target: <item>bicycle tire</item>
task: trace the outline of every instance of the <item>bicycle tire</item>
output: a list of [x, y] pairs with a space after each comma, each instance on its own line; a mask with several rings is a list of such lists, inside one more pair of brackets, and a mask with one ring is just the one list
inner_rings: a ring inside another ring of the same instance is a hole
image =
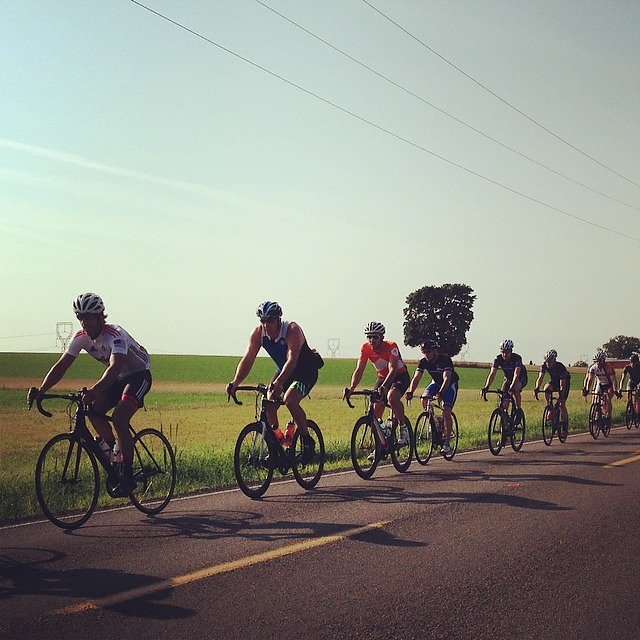
[[416, 459], [420, 465], [425, 466], [431, 458], [434, 448], [432, 436], [433, 432], [433, 426], [429, 411], [424, 411], [418, 417], [416, 421], [416, 426], [414, 434], [414, 450]]
[[625, 413], [625, 424], [628, 430], [632, 430], [631, 429], [635, 422], [634, 418], [633, 403], [631, 399], [629, 399], [626, 406]]
[[511, 448], [516, 452], [519, 452], [522, 448], [525, 440], [526, 432], [526, 418], [523, 410], [521, 408], [516, 410], [521, 416], [519, 423], [513, 425], [510, 437]]
[[550, 446], [552, 444], [554, 429], [554, 422], [553, 418], [549, 419], [549, 414], [553, 415], [553, 407], [549, 404], [543, 409], [542, 418], [542, 430], [543, 440], [546, 446]]
[[445, 455], [443, 452], [443, 457], [448, 461], [452, 461], [457, 451], [458, 445], [459, 436], [458, 423], [457, 418], [453, 412], [451, 413], [452, 421], [452, 429], [449, 441], [451, 451]]
[[503, 446], [503, 440], [504, 424], [503, 413], [500, 408], [495, 408], [491, 414], [488, 426], [488, 445], [491, 452], [494, 456], [498, 456]]
[[399, 439], [401, 428], [397, 421], [394, 425], [391, 439], [392, 445], [390, 452], [392, 463], [396, 470], [401, 473], [407, 472], [411, 464], [413, 453], [413, 430], [410, 422], [407, 416], [405, 416], [403, 426], [406, 427], [408, 440], [402, 444], [399, 443]]
[[270, 441], [263, 436], [263, 425], [259, 423], [252, 423], [245, 426], [241, 431], [237, 439], [234, 454], [234, 474], [239, 487], [244, 494], [253, 499], [260, 498], [266, 491], [273, 477], [276, 454]]
[[600, 427], [601, 411], [600, 407], [597, 403], [591, 404], [589, 415], [589, 430], [591, 435], [594, 439], [598, 439], [600, 432]]
[[166, 436], [161, 432], [153, 428], [146, 428], [136, 433], [133, 439], [134, 452], [133, 467], [133, 479], [136, 484], [129, 497], [133, 505], [142, 512], [148, 515], [154, 515], [160, 513], [169, 503], [174, 493], [176, 481], [176, 464], [174, 452]]
[[611, 418], [606, 419], [603, 416], [602, 421], [601, 432], [605, 438], [608, 438], [611, 430]]
[[43, 448], [38, 458], [35, 471], [35, 486], [37, 499], [44, 514], [54, 525], [66, 530], [77, 529], [90, 518], [96, 507], [100, 488], [100, 475], [96, 458], [83, 442], [71, 434], [59, 434], [50, 439]]
[[[558, 430], [558, 439], [561, 443], [565, 443], [567, 440], [569, 428], [569, 419], [567, 413], [567, 418], [566, 423], [559, 423]], [[564, 429], [563, 427], [564, 424]]]
[[368, 416], [363, 416], [356, 421], [352, 431], [350, 448], [352, 463], [357, 475], [364, 479], [369, 479], [375, 471], [381, 458], [381, 448], [378, 434], [370, 423]]
[[292, 447], [293, 449], [295, 462], [292, 467], [293, 474], [298, 484], [305, 489], [309, 490], [316, 486], [323, 472], [326, 457], [324, 440], [320, 428], [314, 421], [308, 420], [308, 425], [309, 433], [315, 441], [315, 446], [314, 455], [311, 461], [304, 464], [302, 463], [303, 445], [303, 439], [300, 430], [296, 428]]

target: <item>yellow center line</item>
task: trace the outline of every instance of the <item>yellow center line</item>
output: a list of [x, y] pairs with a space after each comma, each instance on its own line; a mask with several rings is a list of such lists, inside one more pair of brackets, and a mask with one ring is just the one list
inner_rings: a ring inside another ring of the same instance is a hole
[[200, 570], [166, 579], [154, 584], [125, 591], [101, 598], [90, 600], [52, 611], [51, 615], [72, 615], [110, 606], [130, 600], [150, 595], [157, 592], [175, 588], [196, 581], [202, 580], [216, 575], [233, 571], [278, 558], [329, 544], [362, 534], [388, 525], [392, 521], [382, 521], [345, 531], [341, 533], [308, 540], [250, 556], [208, 567]]
[[613, 462], [603, 466], [605, 468], [614, 468], [626, 465], [635, 462], [640, 461], [640, 451], [631, 457]]

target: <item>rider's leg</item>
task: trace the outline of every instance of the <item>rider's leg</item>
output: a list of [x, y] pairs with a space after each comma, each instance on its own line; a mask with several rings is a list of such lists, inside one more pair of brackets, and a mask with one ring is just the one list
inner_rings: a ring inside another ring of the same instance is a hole
[[405, 414], [404, 409], [404, 405], [402, 399], [403, 394], [396, 388], [392, 388], [389, 392], [387, 398], [390, 406], [392, 410], [393, 415], [400, 425], [404, 425], [404, 418]]
[[612, 416], [612, 398], [614, 393], [613, 389], [614, 388], [610, 386], [606, 391], [604, 398], [604, 416], [610, 420]]
[[445, 441], [448, 441], [451, 435], [452, 431], [452, 406], [444, 405], [442, 414], [444, 423], [443, 430], [443, 437]]
[[284, 402], [292, 416], [297, 426], [303, 435], [308, 435], [308, 426], [306, 413], [301, 406], [300, 403], [304, 396], [293, 384], [287, 391], [284, 397]]
[[100, 398], [91, 404], [91, 409], [96, 415], [88, 414], [89, 420], [97, 433], [112, 449], [115, 443], [115, 437], [110, 423], [105, 419], [100, 416], [106, 413], [113, 405], [104, 395], [100, 394]]

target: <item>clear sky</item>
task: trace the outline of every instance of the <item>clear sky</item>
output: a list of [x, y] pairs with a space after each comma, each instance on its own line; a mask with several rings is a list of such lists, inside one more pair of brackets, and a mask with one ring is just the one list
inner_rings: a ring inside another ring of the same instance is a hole
[[[0, 0], [0, 265], [0, 351], [55, 351], [55, 322], [74, 320], [70, 303], [81, 291], [95, 291], [105, 299], [110, 320], [123, 326], [153, 353], [242, 354], [255, 321], [255, 307], [266, 298], [280, 301], [286, 317], [301, 323], [310, 344], [326, 354], [328, 338], [340, 338], [340, 356], [354, 357], [363, 341], [362, 326], [371, 319], [385, 323], [388, 337], [402, 345], [403, 308], [407, 294], [426, 284], [467, 283], [477, 293], [467, 359], [488, 360], [509, 336], [524, 359], [539, 362], [545, 350], [555, 347], [564, 363], [588, 356], [612, 335], [640, 335], [638, 279], [640, 264], [640, 2], [630, 1], [296, 0], [145, 0], [145, 5], [210, 40], [206, 41], [129, 0], [99, 2]], [[583, 153], [537, 126], [533, 119]]]

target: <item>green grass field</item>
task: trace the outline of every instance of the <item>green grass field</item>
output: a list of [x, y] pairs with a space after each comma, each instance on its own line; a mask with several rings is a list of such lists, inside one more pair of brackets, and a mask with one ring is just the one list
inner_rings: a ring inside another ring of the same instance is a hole
[[[137, 413], [132, 424], [138, 428], [150, 426], [162, 428], [174, 445], [178, 461], [178, 493], [184, 493], [234, 485], [232, 454], [234, 443], [240, 428], [254, 419], [254, 400], [252, 394], [241, 394], [242, 408], [226, 402], [223, 385], [233, 376], [239, 357], [155, 355], [151, 357], [155, 386], [146, 399], [146, 410]], [[25, 408], [26, 386], [39, 381], [57, 358], [56, 354], [4, 354], [0, 356], [0, 455], [4, 463], [0, 472], [0, 520], [6, 522], [37, 515], [39, 511], [33, 487], [33, 472], [39, 451], [50, 437], [69, 428], [64, 403], [51, 401], [49, 405], [55, 416], [49, 419]], [[311, 398], [305, 401], [306, 413], [321, 426], [327, 446], [328, 469], [350, 468], [349, 439], [353, 423], [365, 410], [361, 401], [353, 411], [341, 400], [342, 389], [349, 383], [355, 360], [327, 359]], [[486, 424], [494, 405], [493, 400], [485, 404], [478, 396], [488, 369], [459, 367], [461, 392], [455, 408], [460, 427], [460, 450], [486, 446]], [[103, 368], [87, 356], [79, 356], [59, 389], [76, 389], [82, 380], [98, 379]], [[527, 440], [539, 438], [543, 402], [536, 402], [531, 391], [536, 373], [530, 372], [530, 383], [523, 396], [523, 405], [527, 418]], [[585, 430], [587, 425], [588, 406], [575, 389], [581, 384], [581, 376], [574, 374], [574, 389], [568, 404], [572, 430]], [[268, 381], [273, 372], [271, 359], [259, 358], [247, 382]], [[421, 410], [418, 400], [406, 412], [413, 423]], [[375, 377], [371, 366], [360, 388], [372, 385]], [[616, 415], [620, 421], [624, 404], [618, 401], [615, 405]], [[104, 495], [101, 500], [105, 505], [114, 503]], [[282, 409], [282, 423], [286, 421], [286, 409]]]

